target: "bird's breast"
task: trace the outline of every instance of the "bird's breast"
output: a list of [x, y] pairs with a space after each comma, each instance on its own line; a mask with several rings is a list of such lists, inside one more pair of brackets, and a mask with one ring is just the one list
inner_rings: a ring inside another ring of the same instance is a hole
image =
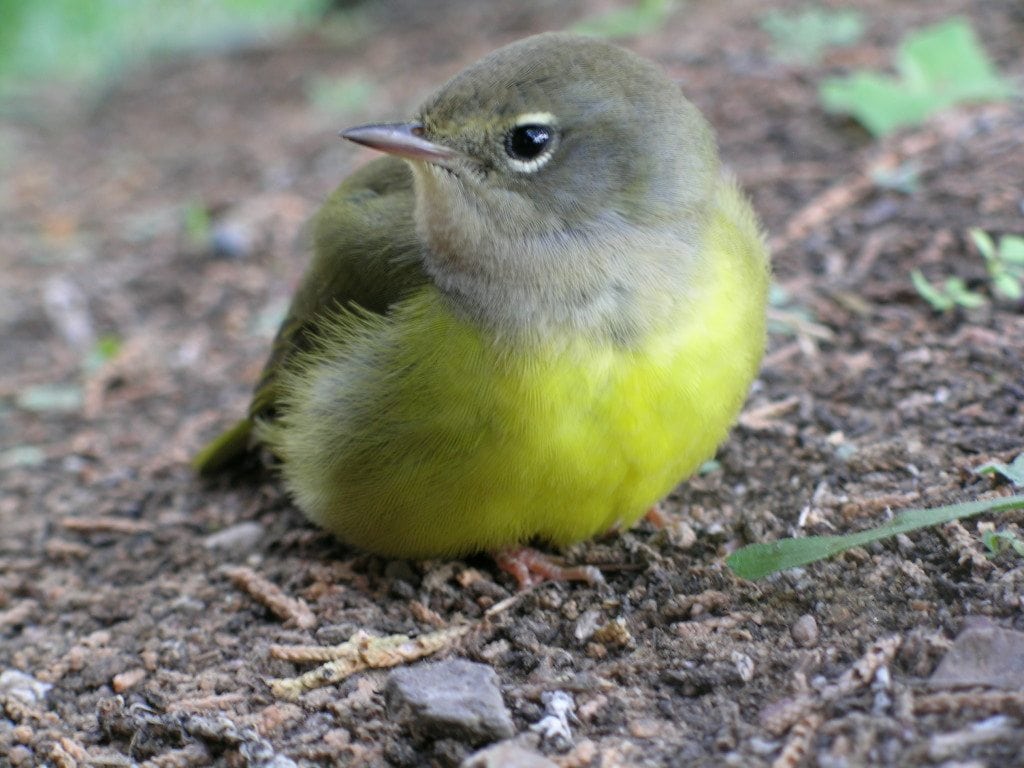
[[760, 241], [726, 221], [722, 232], [709, 238], [701, 289], [658, 329], [626, 346], [584, 334], [555, 334], [526, 341], [497, 336], [458, 314], [435, 285], [425, 286], [382, 318], [356, 322], [339, 332], [338, 354], [323, 357], [296, 377], [280, 439], [275, 441], [291, 488], [308, 515], [344, 539], [370, 551], [402, 557], [432, 557], [503, 548], [537, 538], [563, 545], [633, 521], [714, 453], [741, 406], [763, 351], [766, 265]]

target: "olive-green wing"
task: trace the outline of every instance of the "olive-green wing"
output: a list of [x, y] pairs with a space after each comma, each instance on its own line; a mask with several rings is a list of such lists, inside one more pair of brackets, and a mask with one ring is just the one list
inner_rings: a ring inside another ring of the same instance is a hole
[[322, 320], [343, 308], [355, 306], [381, 314], [425, 281], [413, 216], [413, 193], [411, 171], [403, 160], [387, 157], [374, 161], [343, 181], [312, 220], [312, 259], [273, 342], [271, 352], [255, 390], [248, 415], [205, 446], [192, 462], [198, 472], [209, 474], [234, 461], [250, 448], [253, 418], [272, 418], [277, 403], [279, 374], [294, 355], [308, 348], [318, 331]]

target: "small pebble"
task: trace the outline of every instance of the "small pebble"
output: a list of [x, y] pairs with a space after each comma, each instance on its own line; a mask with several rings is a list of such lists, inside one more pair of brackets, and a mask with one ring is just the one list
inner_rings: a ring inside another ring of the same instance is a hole
[[625, 619], [618, 617], [609, 621], [597, 628], [593, 635], [595, 640], [607, 646], [612, 646], [625, 647], [629, 645], [633, 642], [632, 636], [628, 629]]
[[489, 666], [460, 659], [454, 659], [435, 663], [422, 664], [396, 670], [389, 675], [385, 688], [388, 710], [392, 717], [404, 723], [415, 736], [434, 739], [452, 737], [474, 744], [482, 744], [512, 737], [514, 729], [510, 714], [502, 699], [497, 676]]
[[522, 747], [513, 742], [504, 741], [470, 755], [462, 764], [460, 768], [557, 768], [557, 764], [538, 752]]
[[52, 686], [42, 682], [27, 674], [18, 670], [8, 669], [0, 673], [0, 693], [14, 697], [27, 706], [35, 707], [42, 703]]
[[576, 640], [582, 643], [587, 641], [594, 635], [598, 628], [602, 616], [598, 610], [592, 609], [584, 612], [577, 620], [574, 629], [574, 636]]
[[264, 530], [262, 526], [254, 522], [243, 522], [224, 529], [208, 536], [204, 540], [204, 545], [207, 549], [243, 552], [253, 549], [263, 536]]
[[937, 687], [956, 687], [983, 686], [1018, 691], [1024, 688], [1024, 631], [1003, 628], [988, 622], [967, 626], [958, 636], [931, 676], [929, 682]]
[[543, 741], [556, 744], [561, 749], [569, 746], [573, 743], [570, 721], [579, 722], [575, 715], [575, 702], [572, 696], [561, 690], [543, 692], [542, 699], [545, 706], [544, 717], [537, 722], [530, 726], [530, 730], [539, 733]]
[[142, 668], [134, 668], [115, 675], [112, 680], [112, 689], [117, 693], [122, 693], [140, 683], [146, 676], [146, 670]]
[[804, 614], [795, 621], [791, 628], [791, 634], [796, 644], [802, 647], [811, 647], [817, 644], [819, 632], [817, 623], [814, 617], [809, 614]]
[[241, 225], [230, 223], [224, 223], [216, 226], [211, 234], [211, 243], [215, 255], [222, 258], [235, 259], [243, 259], [249, 257], [253, 250], [253, 246], [251, 233]]
[[735, 651], [730, 655], [739, 677], [743, 682], [749, 682], [753, 679], [755, 672], [755, 664], [752, 658], [745, 654]]
[[22, 746], [16, 746], [9, 752], [8, 759], [12, 767], [17, 768], [32, 766], [35, 762], [34, 757], [34, 753], [26, 747]]

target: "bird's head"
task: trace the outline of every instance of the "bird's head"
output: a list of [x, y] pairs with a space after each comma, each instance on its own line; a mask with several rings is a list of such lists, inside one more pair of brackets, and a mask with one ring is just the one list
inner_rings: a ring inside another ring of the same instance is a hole
[[425, 268], [443, 290], [465, 309], [504, 328], [534, 324], [608, 327], [631, 322], [622, 311], [633, 295], [681, 276], [697, 253], [704, 222], [711, 206], [718, 164], [713, 135], [702, 117], [658, 67], [617, 46], [577, 35], [548, 32], [501, 48], [455, 76], [424, 103], [414, 121], [365, 125], [342, 132], [344, 138], [409, 160], [414, 172], [417, 229], [425, 247]]

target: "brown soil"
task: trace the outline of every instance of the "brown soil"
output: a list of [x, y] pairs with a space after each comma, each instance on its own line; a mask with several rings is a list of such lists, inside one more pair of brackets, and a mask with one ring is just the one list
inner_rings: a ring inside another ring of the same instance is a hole
[[[721, 468], [684, 484], [665, 507], [688, 525], [671, 536], [647, 526], [573, 549], [569, 558], [608, 566], [609, 591], [560, 584], [537, 587], [488, 619], [482, 613], [513, 593], [513, 584], [487, 561], [395, 563], [349, 550], [304, 521], [270, 473], [248, 473], [203, 484], [186, 464], [201, 443], [243, 411], [275, 323], [305, 263], [294, 237], [328, 191], [366, 155], [334, 139], [337, 129], [362, 120], [401, 117], [445, 77], [496, 45], [606, 7], [602, 2], [492, 4], [395, 2], [379, 6], [376, 27], [344, 45], [315, 35], [217, 55], [164, 61], [125, 75], [88, 104], [49, 93], [44, 111], [2, 117], [0, 348], [0, 671], [16, 669], [53, 686], [45, 697], [28, 703], [0, 689], [0, 764], [47, 765], [271, 765], [267, 753], [314, 765], [452, 765], [470, 750], [456, 741], [417, 742], [387, 713], [381, 688], [388, 671], [368, 671], [290, 702], [274, 698], [267, 681], [308, 669], [270, 656], [271, 644], [338, 644], [357, 631], [418, 635], [469, 620], [475, 630], [443, 652], [492, 665], [519, 733], [541, 718], [544, 691], [567, 690], [577, 702], [574, 745], [536, 744], [560, 766], [697, 765], [1012, 765], [1024, 760], [1020, 694], [936, 694], [925, 681], [970, 616], [1021, 630], [1024, 571], [1016, 554], [988, 557], [977, 535], [983, 526], [1019, 532], [1021, 512], [928, 530], [758, 583], [739, 581], [724, 566], [724, 556], [744, 543], [792, 535], [854, 530], [883, 522], [892, 511], [1009, 492], [1008, 485], [971, 471], [987, 459], [1009, 460], [1024, 448], [1024, 310], [1005, 301], [938, 315], [915, 293], [908, 274], [918, 267], [933, 279], [957, 273], [985, 292], [984, 268], [965, 230], [1024, 233], [1024, 115], [1018, 105], [957, 110], [882, 143], [818, 106], [815, 82], [825, 73], [885, 65], [904, 32], [958, 12], [969, 17], [1002, 71], [1021, 82], [1024, 16], [1014, 1], [859, 2], [870, 23], [864, 40], [807, 69], [772, 60], [755, 0], [686, 3], [658, 32], [627, 43], [666, 66], [717, 127], [724, 159], [746, 186], [771, 236], [777, 280], [791, 295], [743, 420], [719, 453]], [[311, 75], [339, 78], [359, 73], [377, 86], [369, 102], [342, 115], [323, 114], [305, 96]], [[193, 203], [252, 240], [245, 255], [227, 258], [188, 238], [181, 217]], [[80, 407], [31, 409], [23, 396], [38, 384], [82, 385]], [[228, 565], [243, 566], [278, 586], [291, 602], [277, 612], [263, 606]], [[120, 354], [83, 374], [80, 363], [90, 333], [121, 338]], [[907, 195], [872, 182], [878, 164], [917, 168], [917, 187]], [[209, 536], [243, 522], [259, 525], [255, 539], [211, 550]], [[262, 759], [243, 749], [237, 732], [251, 726], [265, 740]], [[996, 713], [1008, 718], [990, 739], [965, 728]], [[202, 727], [222, 715], [231, 727]]]

